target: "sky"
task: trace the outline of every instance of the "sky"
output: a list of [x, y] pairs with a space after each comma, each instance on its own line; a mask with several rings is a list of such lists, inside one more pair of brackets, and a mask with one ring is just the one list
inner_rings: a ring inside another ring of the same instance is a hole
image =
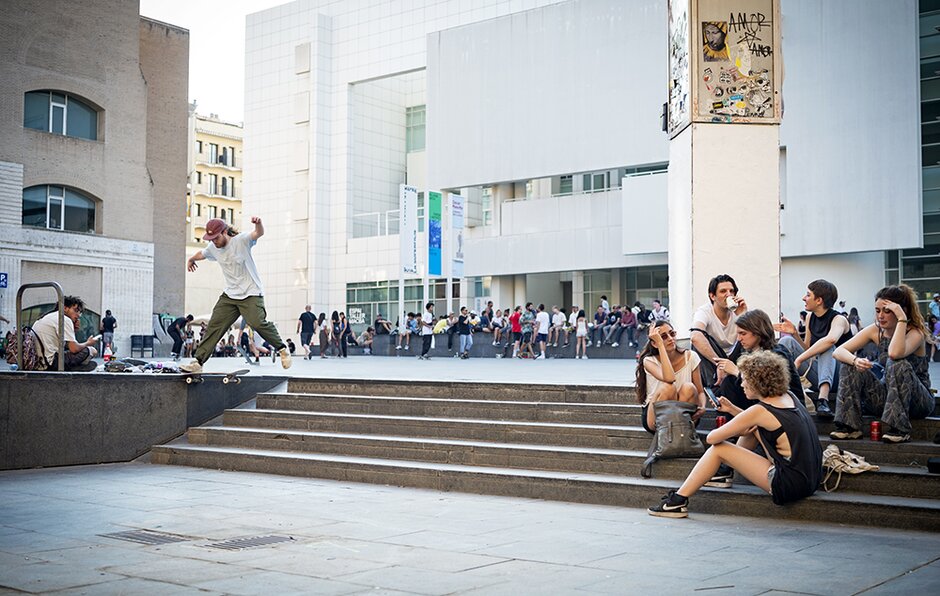
[[215, 113], [223, 120], [239, 123], [243, 121], [244, 101], [244, 59], [245, 15], [287, 3], [291, 0], [140, 0], [140, 15], [188, 29], [190, 33], [189, 101], [197, 101], [197, 113], [204, 115]]

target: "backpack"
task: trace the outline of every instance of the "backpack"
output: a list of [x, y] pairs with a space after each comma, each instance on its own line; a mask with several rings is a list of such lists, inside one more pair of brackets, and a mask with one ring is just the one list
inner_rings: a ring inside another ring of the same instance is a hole
[[661, 459], [687, 457], [699, 457], [704, 453], [705, 449], [697, 433], [691, 417], [697, 409], [697, 405], [674, 400], [656, 401], [650, 406], [654, 408], [655, 416], [656, 430], [646, 458], [641, 469], [641, 476], [649, 479], [652, 475], [652, 464]]
[[[21, 330], [23, 338], [23, 345], [22, 370], [29, 371], [41, 371], [48, 369], [48, 364], [43, 355], [44, 352], [42, 343], [30, 326], [23, 326]], [[14, 331], [9, 331], [6, 337], [6, 361], [10, 364], [16, 364], [17, 360], [17, 333]]]

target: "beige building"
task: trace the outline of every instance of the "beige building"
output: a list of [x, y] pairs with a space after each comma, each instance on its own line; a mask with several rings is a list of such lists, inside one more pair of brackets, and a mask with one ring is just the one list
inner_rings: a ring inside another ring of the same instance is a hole
[[[201, 239], [205, 231], [206, 222], [214, 218], [222, 219], [238, 230], [242, 230], [242, 125], [221, 121], [215, 113], [208, 116], [196, 115], [194, 104], [190, 106], [189, 125], [189, 186], [186, 203], [186, 243], [187, 253], [192, 255], [206, 244]], [[223, 288], [222, 276], [218, 266], [209, 264], [186, 276], [186, 289], [185, 310], [198, 318], [208, 318]]]
[[[118, 349], [127, 354], [131, 334], [151, 334], [154, 313], [179, 313], [183, 307], [185, 230], [179, 224], [185, 216], [186, 164], [189, 33], [186, 29], [140, 17], [137, 2], [122, 0], [78, 0], [68, 3], [66, 17], [62, 3], [54, 0], [8, 0], [0, 16], [0, 134], [0, 272], [8, 287], [0, 289], [0, 313], [13, 321], [17, 287], [28, 282], [58, 281], [66, 293], [81, 296], [87, 303], [82, 335], [96, 328], [100, 317], [109, 308], [119, 322], [115, 338]], [[55, 301], [53, 292], [36, 290], [24, 295], [24, 314], [33, 319]]]

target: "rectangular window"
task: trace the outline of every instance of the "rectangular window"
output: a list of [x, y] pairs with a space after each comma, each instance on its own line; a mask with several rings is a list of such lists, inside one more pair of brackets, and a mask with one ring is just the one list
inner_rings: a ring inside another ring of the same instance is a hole
[[47, 218], [47, 186], [34, 186], [23, 191], [23, 207], [22, 224], [28, 226], [46, 227]]
[[47, 216], [47, 228], [60, 230], [63, 228], [64, 196], [64, 189], [60, 187], [49, 186], [49, 192]]
[[221, 194], [225, 196], [229, 196], [228, 187], [228, 178], [224, 176], [221, 179]]
[[201, 204], [197, 203], [195, 205], [195, 213], [197, 217], [200, 217], [201, 215]]
[[203, 152], [203, 144], [201, 140], [196, 140], [195, 145], [195, 150], [197, 154], [202, 154]]
[[212, 205], [208, 205], [210, 206], [207, 206], [208, 214], [207, 214], [210, 219], [215, 218], [217, 218], [217, 207]]
[[228, 196], [235, 198], [235, 182], [234, 177], [229, 177], [229, 192]]
[[222, 149], [222, 153], [219, 162], [220, 163], [224, 165], [228, 165], [228, 147], [223, 146]]
[[218, 176], [215, 174], [208, 174], [208, 194], [217, 194], [218, 190]]
[[426, 143], [426, 105], [406, 107], [406, 152], [424, 151]]
[[49, 114], [50, 94], [47, 92], [30, 92], [25, 94], [24, 109], [24, 127], [48, 132], [49, 128]]
[[573, 191], [573, 175], [568, 175], [566, 176], [561, 176], [559, 179], [559, 194], [571, 194]]
[[209, 163], [213, 164], [218, 163], [219, 159], [218, 145], [214, 143], [209, 143]]
[[235, 152], [235, 147], [230, 146], [229, 149], [229, 161], [228, 165], [232, 167], [236, 167]]
[[202, 184], [202, 173], [198, 171], [196, 173], [196, 183], [198, 184]]
[[231, 208], [228, 209], [229, 217], [229, 221], [232, 225], [233, 224], [235, 223], [234, 218], [234, 210]]
[[227, 219], [227, 215], [226, 208], [225, 210], [224, 208], [220, 210], [220, 218], [222, 221], [226, 221]]
[[482, 188], [481, 192], [482, 214], [483, 224], [484, 226], [491, 225], [492, 221], [493, 202], [492, 199], [492, 187], [487, 186]]

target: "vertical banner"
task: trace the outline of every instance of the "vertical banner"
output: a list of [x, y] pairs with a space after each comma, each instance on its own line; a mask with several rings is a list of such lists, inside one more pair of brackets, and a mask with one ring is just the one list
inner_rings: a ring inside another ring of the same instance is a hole
[[464, 197], [455, 194], [451, 195], [452, 221], [452, 234], [454, 250], [453, 251], [453, 278], [462, 278], [463, 274], [464, 254], [463, 250], [464, 216]]
[[442, 196], [440, 192], [430, 191], [428, 196], [428, 273], [432, 276], [439, 276], [443, 275], [442, 266]]
[[400, 226], [399, 230], [400, 240], [400, 250], [401, 274], [417, 274], [417, 192], [415, 187], [402, 184], [400, 188]]

